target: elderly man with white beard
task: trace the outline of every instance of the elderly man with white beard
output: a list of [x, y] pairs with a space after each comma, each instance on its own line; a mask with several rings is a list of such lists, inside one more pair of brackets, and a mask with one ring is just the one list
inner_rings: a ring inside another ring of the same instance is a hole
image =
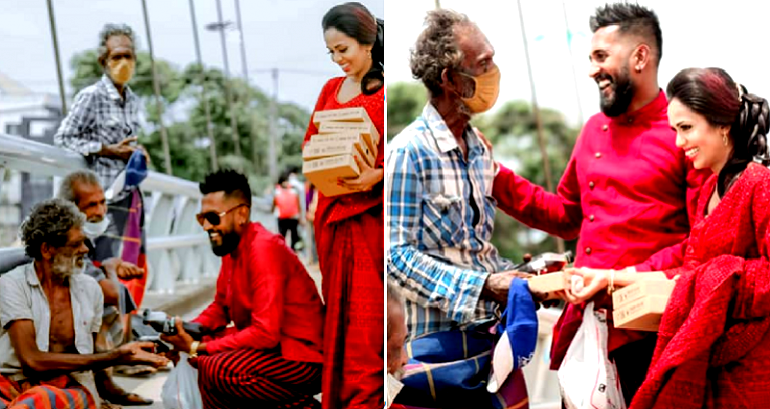
[[37, 204], [21, 227], [21, 236], [26, 252], [35, 261], [18, 267], [0, 278], [0, 405], [10, 407], [23, 404], [31, 408], [99, 408], [92, 371], [120, 364], [133, 364], [164, 365], [169, 361], [150, 352], [155, 345], [151, 342], [127, 344], [108, 352], [94, 353], [95, 338], [101, 324], [104, 299], [101, 289], [94, 279], [82, 273], [85, 267], [85, 257], [88, 251], [84, 229], [85, 217], [74, 204], [60, 199], [52, 199]]

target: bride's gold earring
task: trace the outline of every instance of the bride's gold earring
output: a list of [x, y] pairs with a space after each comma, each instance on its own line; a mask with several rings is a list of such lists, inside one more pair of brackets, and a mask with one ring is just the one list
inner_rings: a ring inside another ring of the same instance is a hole
[[722, 138], [724, 146], [728, 146], [728, 142], [727, 133], [724, 133], [722, 136]]

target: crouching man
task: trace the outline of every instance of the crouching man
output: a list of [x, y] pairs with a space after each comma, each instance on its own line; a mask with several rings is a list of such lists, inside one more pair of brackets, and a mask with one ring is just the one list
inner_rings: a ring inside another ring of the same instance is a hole
[[300, 261], [280, 236], [270, 232], [258, 223], [250, 222], [251, 192], [246, 176], [231, 170], [223, 170], [207, 176], [200, 188], [203, 197], [198, 221], [209, 236], [213, 252], [222, 259], [214, 302], [194, 321], [209, 329], [224, 327], [232, 321], [235, 325], [222, 336], [212, 339], [194, 340], [182, 327], [181, 320], [177, 320], [178, 335], [161, 337], [178, 351], [190, 352], [191, 364], [199, 368], [199, 383], [204, 409], [217, 408], [274, 407], [279, 408], [320, 408], [320, 403], [312, 397], [320, 391], [322, 330], [322, 304], [316, 285]]
[[0, 278], [0, 406], [11, 408], [99, 408], [92, 371], [120, 364], [145, 364], [157, 366], [166, 365], [167, 359], [149, 352], [153, 347], [153, 343], [130, 343], [107, 352], [94, 354], [95, 337], [101, 326], [104, 299], [101, 288], [93, 278], [82, 274], [88, 249], [85, 244], [86, 236], [82, 230], [86, 219], [72, 203], [59, 199], [51, 199], [36, 205], [21, 227], [21, 236], [26, 252], [35, 261], [18, 267]]

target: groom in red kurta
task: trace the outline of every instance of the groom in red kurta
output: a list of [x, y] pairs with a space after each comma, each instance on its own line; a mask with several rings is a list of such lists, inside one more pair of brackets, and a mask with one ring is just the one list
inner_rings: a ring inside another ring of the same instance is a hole
[[[493, 193], [499, 208], [527, 225], [570, 240], [579, 236], [575, 261], [575, 267], [616, 268], [635, 266], [637, 271], [657, 271], [681, 265], [685, 248], [682, 243], [687, 237], [693, 220], [700, 187], [708, 176], [708, 171], [696, 171], [675, 143], [676, 133], [670, 128], [667, 117], [667, 101], [657, 82], [661, 45], [658, 19], [652, 11], [636, 5], [615, 4], [600, 8], [591, 20], [592, 37], [590, 76], [599, 84], [602, 112], [589, 119], [576, 142], [572, 155], [555, 194], [548, 192], [501, 166], [495, 181]], [[655, 337], [648, 333], [619, 330], [610, 325], [608, 349], [617, 366], [624, 395], [628, 404], [643, 381], [655, 346]], [[555, 326], [551, 369], [558, 369], [582, 319], [582, 309], [570, 303]]]
[[180, 335], [164, 338], [178, 350], [190, 352], [191, 357], [199, 355], [196, 363], [200, 372], [198, 381], [205, 408], [237, 408], [269, 406], [279, 408], [320, 408], [320, 403], [313, 397], [321, 388], [323, 306], [315, 284], [297, 257], [280, 236], [267, 231], [262, 225], [249, 221], [251, 194], [245, 176], [229, 170], [208, 175], [200, 190], [204, 195], [198, 220], [209, 235], [214, 253], [223, 258], [214, 302], [194, 321], [209, 329], [223, 328], [232, 322], [234, 326], [226, 330], [223, 336], [196, 342], [178, 326]]

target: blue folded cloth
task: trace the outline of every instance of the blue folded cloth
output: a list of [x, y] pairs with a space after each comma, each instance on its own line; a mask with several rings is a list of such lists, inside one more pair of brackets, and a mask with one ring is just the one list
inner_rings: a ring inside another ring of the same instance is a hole
[[503, 384], [507, 378], [514, 370], [523, 368], [531, 361], [536, 348], [538, 336], [538, 320], [536, 312], [536, 306], [533, 300], [526, 280], [519, 278], [514, 278], [511, 282], [508, 295], [508, 301], [497, 328], [500, 335], [494, 350], [492, 361], [492, 369], [487, 389], [490, 393], [495, 393]]

